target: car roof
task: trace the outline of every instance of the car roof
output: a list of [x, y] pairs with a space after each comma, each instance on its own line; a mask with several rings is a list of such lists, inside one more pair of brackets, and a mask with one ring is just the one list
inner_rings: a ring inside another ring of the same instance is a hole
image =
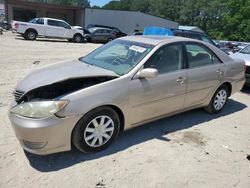
[[191, 34], [204, 35], [208, 35], [205, 33], [201, 33], [203, 32], [189, 30], [179, 29], [172, 29], [173, 32], [180, 33], [187, 33]]
[[106, 30], [111, 30], [112, 32], [112, 29], [104, 27], [93, 27], [88, 29], [99, 30], [97, 29]]
[[123, 37], [120, 39], [131, 41], [137, 42], [144, 43], [156, 46], [157, 45], [161, 43], [175, 42], [190, 41], [200, 42], [199, 40], [195, 40], [190, 38], [180, 37], [174, 36], [170, 36], [152, 35], [132, 35], [134, 36], [129, 36]]
[[66, 22], [64, 20], [52, 18], [44, 17], [40, 17], [43, 19], [48, 19], [57, 21], [61, 21]]

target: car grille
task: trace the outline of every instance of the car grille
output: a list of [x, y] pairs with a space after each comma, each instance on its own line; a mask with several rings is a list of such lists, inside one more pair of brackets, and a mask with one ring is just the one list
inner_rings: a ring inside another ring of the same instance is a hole
[[22, 91], [15, 90], [13, 94], [14, 94], [15, 100], [17, 103], [22, 96], [23, 96], [24, 92]]
[[245, 72], [246, 74], [250, 74], [250, 66], [246, 66], [246, 71]]

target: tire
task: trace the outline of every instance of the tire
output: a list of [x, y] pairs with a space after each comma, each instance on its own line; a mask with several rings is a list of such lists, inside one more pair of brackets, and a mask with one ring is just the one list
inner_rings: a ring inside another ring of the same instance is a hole
[[229, 91], [227, 86], [223, 85], [219, 87], [213, 96], [209, 104], [209, 105], [204, 109], [208, 112], [212, 114], [215, 114], [221, 111], [224, 107], [227, 102], [229, 94]]
[[90, 37], [84, 37], [84, 42], [92, 42]]
[[77, 43], [81, 43], [83, 40], [83, 38], [81, 34], [75, 34], [73, 37], [73, 42]]
[[112, 38], [108, 38], [107, 43], [112, 41], [113, 39]]
[[25, 33], [25, 37], [23, 37], [27, 40], [36, 40], [37, 35], [36, 31], [32, 30], [27, 30]]
[[[86, 114], [79, 120], [74, 129], [72, 133], [72, 141], [75, 147], [80, 151], [86, 153], [92, 153], [100, 151], [108, 147], [118, 135], [119, 134], [120, 126], [120, 120], [118, 114], [112, 108], [108, 107], [101, 107], [91, 111]], [[105, 128], [106, 125], [106, 130]]]

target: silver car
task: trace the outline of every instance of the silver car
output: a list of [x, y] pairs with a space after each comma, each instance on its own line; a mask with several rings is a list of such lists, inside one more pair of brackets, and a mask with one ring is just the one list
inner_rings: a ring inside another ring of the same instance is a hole
[[88, 32], [85, 32], [84, 36], [84, 40], [90, 42], [95, 42], [106, 43], [111, 41], [115, 39], [116, 37], [117, 39], [116, 34], [112, 29], [106, 28], [97, 27], [94, 27], [89, 29], [88, 28]]
[[179, 37], [153, 36], [130, 36], [111, 41], [86, 56], [70, 62], [59, 64], [31, 73], [18, 84], [14, 92], [15, 100], [11, 106], [9, 117], [18, 138], [23, 148], [29, 152], [41, 155], [70, 150], [72, 144], [82, 152], [97, 152], [109, 146], [122, 131], [157, 119], [196, 108], [203, 107], [210, 113], [218, 113], [225, 105], [229, 96], [240, 90], [245, 82], [244, 71], [244, 62], [240, 60], [234, 60], [217, 48], [201, 41]]
[[231, 58], [236, 59], [241, 59], [245, 61], [245, 74], [246, 80], [245, 85], [250, 86], [250, 45], [247, 46], [239, 51], [240, 52], [235, 53], [230, 55]]

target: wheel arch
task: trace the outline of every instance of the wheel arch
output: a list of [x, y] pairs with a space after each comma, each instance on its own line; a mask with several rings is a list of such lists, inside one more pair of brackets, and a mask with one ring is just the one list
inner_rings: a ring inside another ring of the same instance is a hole
[[228, 96], [228, 97], [231, 96], [232, 90], [232, 84], [229, 82], [225, 82], [221, 84], [220, 87], [223, 85], [225, 85], [228, 89], [228, 93], [229, 91]]
[[38, 33], [36, 29], [32, 28], [28, 28], [25, 32], [25, 33], [29, 31], [34, 31], [38, 37]]
[[[119, 132], [123, 132], [124, 131], [125, 121], [124, 113], [122, 111], [118, 106], [111, 104], [106, 104], [108, 105], [103, 105], [96, 107], [92, 109], [87, 112], [88, 113], [99, 108], [106, 107], [108, 107], [112, 109], [118, 114], [120, 122], [120, 128]], [[73, 129], [71, 131], [71, 139], [72, 141], [73, 132], [76, 126], [82, 117], [84, 117], [84, 116], [86, 113], [82, 115], [73, 127]]]
[[74, 34], [73, 37], [73, 39], [76, 35], [80, 35], [83, 39], [83, 35], [80, 33], [78, 32]]

